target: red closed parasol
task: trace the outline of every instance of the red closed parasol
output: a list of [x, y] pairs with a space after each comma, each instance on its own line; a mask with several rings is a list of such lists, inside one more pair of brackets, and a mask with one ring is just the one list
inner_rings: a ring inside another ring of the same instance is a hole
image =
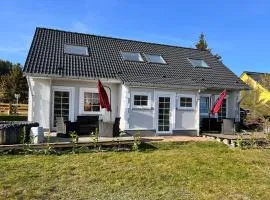
[[226, 90], [224, 90], [220, 95], [218, 99], [213, 107], [211, 111], [212, 116], [213, 115], [219, 111], [222, 105], [222, 103], [227, 94]]
[[103, 86], [100, 80], [98, 80], [98, 84], [99, 100], [101, 108], [106, 108], [107, 111], [111, 112], [111, 107], [106, 91]]

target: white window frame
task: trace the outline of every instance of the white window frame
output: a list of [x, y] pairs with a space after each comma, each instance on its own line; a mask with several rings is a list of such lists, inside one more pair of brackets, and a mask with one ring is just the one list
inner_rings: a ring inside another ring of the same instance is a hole
[[[132, 92], [131, 95], [131, 102], [132, 108], [137, 109], [151, 109], [151, 103], [152, 105], [151, 97], [151, 93], [149, 92]], [[134, 105], [134, 97], [135, 95], [142, 96], [148, 96], [147, 106], [142, 106]]]
[[98, 93], [98, 89], [96, 88], [80, 88], [79, 99], [79, 113], [82, 114], [98, 115], [101, 115], [102, 113], [101, 108], [100, 106], [100, 111], [96, 112], [97, 111], [84, 111], [84, 94], [85, 92]]
[[50, 121], [52, 129], [57, 127], [54, 127], [54, 92], [56, 91], [60, 91], [69, 92], [69, 105], [70, 103], [69, 110], [69, 120], [73, 122], [75, 117], [74, 116], [74, 111], [75, 93], [75, 88], [73, 87], [57, 86], [52, 86], [51, 95], [51, 119]]
[[[209, 113], [213, 105], [212, 104], [212, 98], [211, 94], [202, 94], [201, 93], [200, 98], [203, 97], [208, 97], [209, 99], [209, 112], [207, 113], [202, 113], [200, 112], [200, 116], [209, 116]], [[200, 111], [200, 107], [198, 108], [199, 110]], [[200, 102], [201, 104], [201, 101]]]
[[[195, 93], [194, 95], [192, 94], [179, 94], [178, 97], [177, 105], [178, 109], [183, 110], [194, 110], [195, 108]], [[184, 107], [180, 105], [181, 99], [182, 98], [192, 98], [192, 107]]]
[[[156, 129], [156, 133], [159, 134], [171, 134], [173, 129], [175, 129], [176, 111], [176, 106], [175, 108], [176, 102], [176, 98], [177, 96], [175, 92], [161, 91], [154, 91], [154, 109], [153, 116], [154, 114], [153, 120], [154, 128]], [[170, 97], [171, 100], [170, 105], [170, 130], [168, 131], [158, 131], [158, 120], [159, 110], [158, 112], [159, 106], [159, 97]]]

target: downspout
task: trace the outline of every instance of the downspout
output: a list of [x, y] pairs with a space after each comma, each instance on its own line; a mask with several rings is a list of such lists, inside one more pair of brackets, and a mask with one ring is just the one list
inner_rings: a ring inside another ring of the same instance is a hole
[[197, 95], [196, 101], [197, 105], [197, 121], [198, 119], [197, 126], [197, 136], [200, 136], [200, 94], [201, 90], [199, 88]]
[[49, 133], [51, 129], [52, 126], [53, 128], [52, 115], [52, 78], [50, 78], [50, 96], [49, 103], [50, 107], [49, 114]]

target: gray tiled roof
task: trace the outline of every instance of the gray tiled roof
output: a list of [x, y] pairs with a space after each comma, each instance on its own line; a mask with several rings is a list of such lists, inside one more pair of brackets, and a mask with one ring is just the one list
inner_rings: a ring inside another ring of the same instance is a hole
[[[149, 85], [161, 87], [188, 88], [210, 88], [247, 89], [247, 86], [232, 72], [217, 59], [217, 58], [207, 51], [201, 51], [196, 49], [144, 42], [106, 37], [56, 30], [37, 27], [32, 43], [25, 65], [24, 70], [25, 74], [36, 76], [53, 76], [88, 79], [106, 78], [111, 79], [118, 79], [126, 84], [133, 85], [141, 85], [145, 86]], [[167, 64], [158, 64], [143, 62], [132, 62], [122, 60], [121, 51], [139, 52], [144, 56], [143, 54], [157, 54], [163, 57]], [[71, 44], [87, 46], [89, 49], [89, 56], [81, 56], [66, 54], [64, 52], [64, 44]], [[187, 58], [203, 59], [211, 68], [197, 68], [193, 67]]]

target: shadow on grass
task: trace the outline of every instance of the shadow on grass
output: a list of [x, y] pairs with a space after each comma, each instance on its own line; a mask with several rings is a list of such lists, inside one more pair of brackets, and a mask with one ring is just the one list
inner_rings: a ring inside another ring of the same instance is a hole
[[180, 142], [179, 141], [177, 142], [167, 142], [151, 143], [157, 148], [163, 150], [167, 150], [176, 149], [180, 147], [182, 147], [186, 145], [192, 143], [188, 141], [184, 141]]
[[140, 146], [140, 151], [146, 152], [150, 152], [156, 150], [169, 150], [181, 148], [185, 147], [190, 148], [194, 148], [211, 149], [215, 148], [214, 149], [218, 148], [219, 152], [220, 151], [228, 150], [228, 148], [225, 144], [214, 142], [202, 142], [186, 141], [178, 142], [180, 141], [176, 142], [152, 142], [148, 143], [142, 142]]
[[140, 145], [140, 151], [145, 152], [150, 152], [156, 150], [169, 150], [173, 149], [178, 148], [181, 146], [186, 145], [191, 142], [186, 142], [186, 141], [184, 142], [151, 142], [153, 143], [149, 142], [142, 142]]
[[150, 152], [158, 149], [158, 147], [154, 146], [153, 143], [147, 143], [143, 142], [139, 145], [141, 146], [139, 147], [141, 152]]

